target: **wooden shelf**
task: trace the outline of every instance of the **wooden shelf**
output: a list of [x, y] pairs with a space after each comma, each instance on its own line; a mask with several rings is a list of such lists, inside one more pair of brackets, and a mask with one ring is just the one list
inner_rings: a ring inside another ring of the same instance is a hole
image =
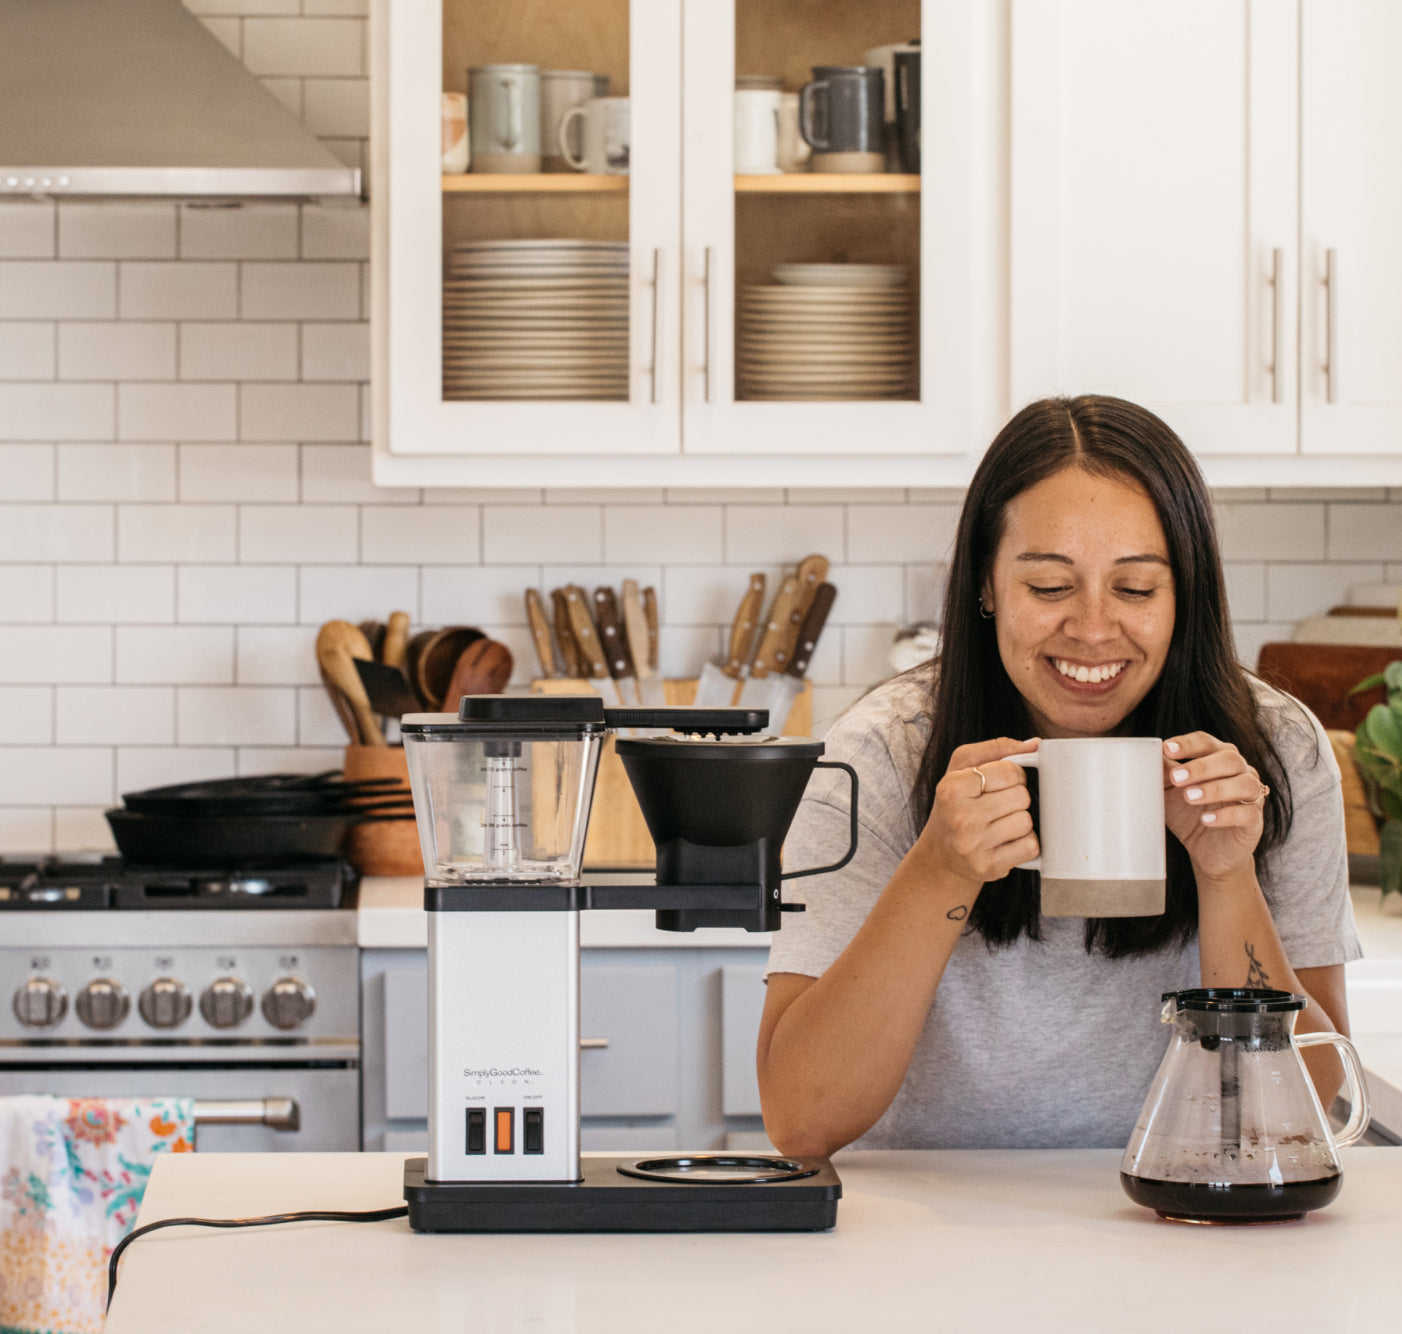
[[443, 193], [549, 194], [564, 193], [615, 193], [628, 191], [627, 176], [576, 173], [524, 174], [469, 174], [445, 174], [441, 177]]
[[889, 173], [852, 174], [821, 173], [793, 173], [778, 175], [737, 175], [733, 186], [737, 193], [838, 193], [842, 194], [919, 193], [921, 179], [920, 175]]

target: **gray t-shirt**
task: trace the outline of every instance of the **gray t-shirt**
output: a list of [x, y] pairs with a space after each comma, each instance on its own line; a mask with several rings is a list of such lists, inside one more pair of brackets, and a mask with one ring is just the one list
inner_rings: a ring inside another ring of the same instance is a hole
[[[1161, 993], [1201, 985], [1196, 941], [1146, 957], [1115, 959], [1085, 952], [1082, 919], [1041, 918], [1042, 938], [992, 950], [971, 930], [961, 937], [945, 970], [901, 1088], [883, 1117], [855, 1145], [864, 1148], [1040, 1148], [1125, 1146], [1167, 1045], [1169, 1030], [1160, 1023]], [[827, 737], [827, 757], [850, 762], [860, 775], [858, 852], [842, 871], [794, 882], [789, 897], [807, 902], [806, 913], [787, 915], [771, 946], [768, 971], [820, 977], [850, 943], [918, 834], [908, 801], [929, 732], [929, 692], [919, 680], [903, 676], [878, 688], [848, 709]], [[1291, 698], [1254, 682], [1263, 718], [1290, 778], [1294, 815], [1291, 831], [1263, 868], [1262, 886], [1287, 956], [1295, 969], [1331, 965], [1361, 957], [1350, 903], [1340, 774], [1321, 724]], [[795, 869], [838, 861], [849, 843], [848, 780], [841, 771], [817, 770], [784, 845], [785, 866]]]

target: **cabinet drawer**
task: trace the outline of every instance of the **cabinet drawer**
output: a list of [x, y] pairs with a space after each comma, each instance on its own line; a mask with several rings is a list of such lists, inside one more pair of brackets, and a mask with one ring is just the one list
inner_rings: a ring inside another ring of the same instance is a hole
[[385, 1049], [385, 1115], [392, 1120], [421, 1120], [427, 1118], [428, 1096], [428, 1029], [427, 978], [425, 972], [414, 970], [391, 970], [383, 974]]
[[760, 1116], [761, 1110], [756, 1068], [757, 1037], [766, 991], [763, 981], [764, 967], [756, 965], [735, 965], [722, 968], [722, 1011], [723, 1113], [727, 1116]]

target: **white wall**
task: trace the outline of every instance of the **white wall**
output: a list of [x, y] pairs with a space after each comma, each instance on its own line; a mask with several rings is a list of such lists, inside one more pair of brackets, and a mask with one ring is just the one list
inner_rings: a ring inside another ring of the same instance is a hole
[[[638, 492], [377, 490], [368, 483], [367, 212], [363, 208], [0, 201], [0, 852], [109, 846], [102, 810], [124, 791], [197, 777], [338, 766], [344, 738], [317, 681], [312, 642], [322, 620], [380, 618], [401, 607], [419, 624], [474, 623], [511, 645], [524, 681], [533, 663], [521, 595], [525, 587], [638, 579], [661, 592], [663, 671], [687, 676], [719, 648], [750, 569], [770, 573], [814, 550], [829, 554], [840, 595], [812, 668], [820, 723], [882, 674], [894, 627], [934, 615], [960, 496], [952, 492], [771, 490]], [[1234, 616], [1245, 661], [1299, 618], [1346, 599], [1352, 585], [1402, 580], [1402, 491], [1259, 491], [1218, 496]], [[186, 0], [230, 48], [347, 161], [363, 166], [367, 125], [365, 0]]]

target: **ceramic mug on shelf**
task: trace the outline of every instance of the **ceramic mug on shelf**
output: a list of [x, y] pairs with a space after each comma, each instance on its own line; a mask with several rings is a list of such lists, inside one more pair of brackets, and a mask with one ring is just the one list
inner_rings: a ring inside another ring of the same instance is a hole
[[1008, 756], [1015, 764], [1039, 770], [1037, 800], [1041, 856], [1021, 866], [1041, 873], [1041, 912], [1050, 917], [1101, 917], [1161, 915], [1165, 911], [1166, 839], [1162, 740], [1154, 738], [1094, 737], [1042, 740], [1035, 754]]
[[778, 175], [779, 117], [782, 93], [775, 89], [737, 88], [733, 95], [734, 141], [734, 173], [741, 175]]
[[470, 160], [468, 140], [467, 102], [464, 94], [445, 91], [442, 95], [441, 114], [441, 138], [442, 172], [446, 174], [458, 174], [467, 172]]
[[540, 72], [538, 66], [519, 64], [497, 64], [469, 68], [468, 72], [469, 124], [471, 163], [476, 172], [518, 174], [539, 172], [541, 167], [540, 106]]
[[[630, 106], [628, 97], [593, 98], [567, 111], [561, 121], [558, 136], [560, 150], [569, 166], [575, 170], [595, 174], [628, 175], [630, 162]], [[576, 119], [580, 120], [582, 149], [578, 155], [572, 152], [570, 142], [572, 125]]]
[[812, 150], [802, 137], [799, 127], [799, 93], [781, 92], [778, 116], [778, 139], [777, 164], [781, 172], [787, 173], [807, 171]]
[[900, 162], [901, 141], [896, 84], [896, 65], [899, 57], [920, 52], [919, 38], [906, 42], [890, 43], [869, 49], [863, 53], [863, 64], [882, 68], [884, 82], [883, 113], [883, 145], [886, 156], [886, 170], [896, 172], [907, 170]]
[[897, 165], [895, 169], [904, 173], [917, 174], [921, 171], [921, 56], [918, 48], [913, 51], [898, 51], [895, 57], [896, 131]]
[[[544, 170], [548, 172], [567, 172], [572, 168], [560, 148], [560, 127], [566, 113], [574, 107], [583, 104], [595, 96], [596, 77], [592, 72], [572, 70], [544, 70], [541, 75], [541, 133]], [[575, 135], [574, 156], [582, 156], [582, 146]]]
[[816, 172], [855, 173], [878, 173], [885, 170], [883, 139], [884, 76], [880, 67], [864, 66], [813, 66], [814, 79], [801, 90], [799, 108], [799, 131], [813, 150], [811, 169]]

